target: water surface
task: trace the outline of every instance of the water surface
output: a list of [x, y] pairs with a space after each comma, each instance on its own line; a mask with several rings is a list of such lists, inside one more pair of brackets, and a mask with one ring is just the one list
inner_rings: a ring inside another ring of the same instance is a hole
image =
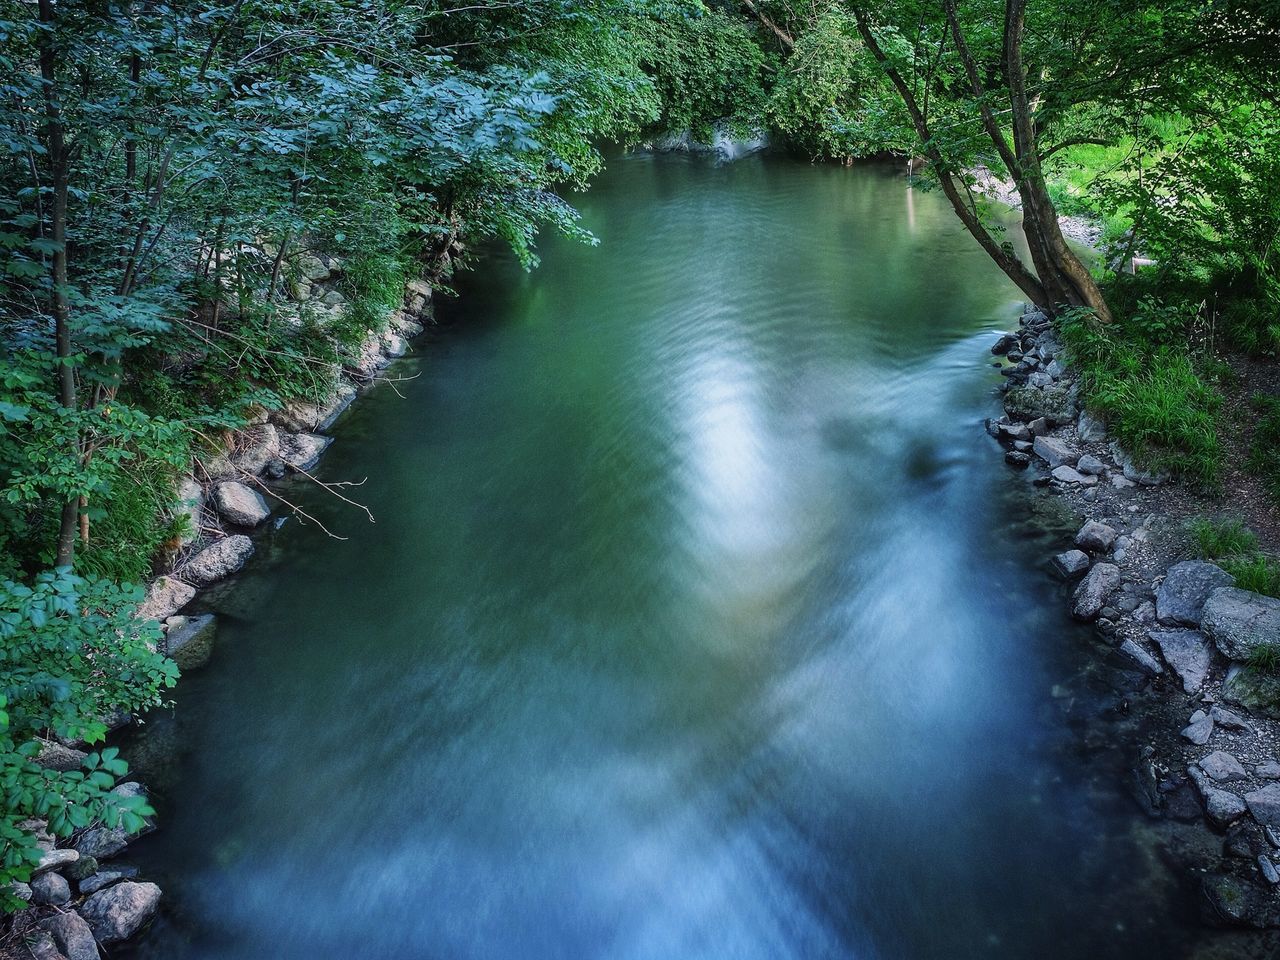
[[224, 617], [213, 664], [184, 679], [172, 719], [153, 719], [146, 742], [165, 826], [135, 848], [145, 870], [166, 888], [166, 913], [138, 955], [199, 960], [330, 958], [669, 960], [673, 958], [1106, 958], [1186, 955], [1195, 911], [1150, 856], [1107, 749], [1081, 748], [1081, 731], [1107, 712], [1110, 690], [1094, 679], [1095, 654], [1038, 565], [1064, 524], [1029, 522], [1025, 482], [1009, 476], [979, 422], [998, 408], [987, 346], [1018, 314], [1019, 295], [962, 230], [939, 195], [909, 191], [898, 170], [825, 168], [758, 156], [726, 167], [683, 157], [620, 157], [579, 202], [598, 247], [547, 239], [542, 268], [527, 276], [498, 256], [458, 281], [460, 298], [441, 307], [441, 327], [345, 418], [320, 473], [372, 508], [376, 524], [311, 487], [291, 492], [346, 541], [292, 519], [269, 538], [240, 582], [209, 601]]

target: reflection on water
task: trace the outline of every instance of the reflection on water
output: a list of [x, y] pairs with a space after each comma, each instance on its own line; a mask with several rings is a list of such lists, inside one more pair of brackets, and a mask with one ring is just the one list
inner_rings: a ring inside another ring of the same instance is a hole
[[361, 479], [376, 525], [305, 487], [294, 492], [347, 542], [289, 521], [238, 584], [212, 604], [225, 615], [214, 663], [185, 680], [174, 717], [150, 725], [165, 826], [136, 850], [168, 892], [168, 911], [139, 956], [247, 960], [307, 958], [887, 958], [1184, 956], [1193, 938], [1190, 913], [1134, 838], [1145, 828], [1117, 790], [1113, 752], [1077, 749], [1078, 736], [1108, 705], [1086, 641], [1035, 567], [1056, 531], [1007, 519], [1027, 509], [976, 425], [994, 406], [985, 346], [1016, 311], [1016, 294], [932, 194], [909, 194], [898, 171], [821, 168], [758, 156], [727, 167], [678, 156], [618, 158], [581, 204], [599, 247], [548, 241], [542, 269], [526, 277], [500, 259], [459, 280], [463, 298], [443, 310], [444, 326], [402, 370], [418, 378], [372, 394], [347, 417], [321, 471], [326, 479]]

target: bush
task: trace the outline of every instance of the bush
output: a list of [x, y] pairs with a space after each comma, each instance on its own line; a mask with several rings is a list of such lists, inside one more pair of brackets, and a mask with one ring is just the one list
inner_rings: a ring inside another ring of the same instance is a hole
[[176, 665], [155, 651], [161, 635], [156, 622], [137, 620], [134, 611], [143, 594], [139, 588], [76, 575], [62, 569], [38, 574], [31, 587], [11, 580], [0, 581], [0, 792], [4, 802], [0, 820], [0, 909], [14, 909], [22, 903], [8, 893], [11, 882], [26, 881], [41, 855], [33, 834], [19, 825], [32, 818], [45, 819], [51, 832], [63, 838], [97, 820], [136, 832], [151, 812], [141, 797], [122, 797], [109, 792], [128, 767], [111, 747], [88, 756], [81, 771], [49, 771], [35, 762], [42, 736], [52, 736], [69, 741], [102, 742], [108, 729], [105, 719], [121, 711], [132, 712], [160, 704], [162, 692], [177, 681]]

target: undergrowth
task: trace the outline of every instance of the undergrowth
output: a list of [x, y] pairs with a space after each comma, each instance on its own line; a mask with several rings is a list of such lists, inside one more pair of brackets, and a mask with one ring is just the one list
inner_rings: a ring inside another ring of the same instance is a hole
[[1202, 518], [1191, 522], [1190, 532], [1198, 553], [1203, 559], [1212, 560], [1235, 578], [1236, 586], [1244, 590], [1280, 598], [1280, 559], [1259, 550], [1257, 536], [1238, 519], [1232, 519], [1215, 521]]

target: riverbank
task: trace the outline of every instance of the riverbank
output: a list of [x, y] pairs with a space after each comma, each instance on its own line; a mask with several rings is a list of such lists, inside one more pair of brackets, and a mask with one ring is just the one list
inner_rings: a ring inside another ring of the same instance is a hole
[[[410, 350], [410, 344], [433, 319], [433, 287], [423, 278], [406, 283], [401, 309], [390, 311], [383, 326], [370, 332], [338, 374], [330, 397], [314, 403], [293, 402], [279, 409], [261, 410], [242, 428], [223, 434], [217, 447], [193, 458], [190, 473], [178, 483], [174, 514], [186, 517], [185, 534], [166, 556], [163, 571], [149, 583], [136, 617], [160, 622], [163, 635], [160, 648], [184, 673], [206, 665], [216, 643], [218, 623], [213, 613], [187, 615], [182, 612], [198, 604], [201, 593], [236, 575], [255, 554], [255, 536], [292, 518], [319, 523], [286, 498], [277, 481], [299, 476], [314, 482], [358, 512], [364, 509], [344, 492], [346, 484], [326, 484], [310, 474], [333, 440], [327, 432], [364, 390], [382, 381], [384, 368]], [[142, 933], [159, 908], [163, 891], [122, 861], [132, 841], [156, 828], [152, 819], [142, 831], [130, 834], [122, 826], [94, 823], [63, 840], [56, 840], [43, 823], [31, 822], [22, 825], [37, 836], [44, 854], [29, 883], [14, 885], [14, 893], [31, 906], [10, 916], [0, 946], [0, 960], [97, 960], [100, 948], [110, 948]], [[330, 310], [345, 308], [340, 296], [333, 293], [342, 269], [336, 260], [312, 256], [305, 287], [294, 299], [322, 303]], [[78, 771], [88, 756], [87, 745], [45, 740], [36, 761], [49, 770]], [[147, 798], [146, 786], [132, 778], [113, 788], [119, 796]], [[111, 724], [116, 731], [141, 719], [120, 715]]]
[[1233, 575], [1200, 557], [1192, 530], [1193, 521], [1223, 518], [1223, 504], [1138, 467], [1108, 435], [1106, 424], [1081, 408], [1078, 385], [1052, 321], [1034, 309], [1021, 316], [1018, 331], [1001, 337], [992, 350], [1000, 359], [1005, 415], [986, 424], [1013, 469], [1026, 470], [1033, 484], [1068, 504], [1083, 522], [1077, 534], [1051, 561], [1075, 619], [1094, 624], [1099, 656], [1125, 661], [1135, 683], [1122, 708], [1134, 716], [1130, 791], [1145, 814], [1168, 823], [1167, 850], [1177, 869], [1200, 884], [1206, 920], [1233, 927], [1280, 928], [1280, 686], [1260, 666], [1280, 644], [1280, 600], [1237, 588]]

